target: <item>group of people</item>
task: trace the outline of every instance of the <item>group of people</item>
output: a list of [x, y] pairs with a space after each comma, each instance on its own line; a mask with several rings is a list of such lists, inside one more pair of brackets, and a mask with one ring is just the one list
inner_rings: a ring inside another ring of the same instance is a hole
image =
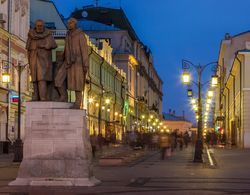
[[215, 146], [213, 145], [221, 144], [225, 145], [226, 143], [226, 137], [224, 133], [217, 132], [213, 131], [209, 131], [206, 135], [205, 140], [206, 144], [210, 146]]
[[116, 135], [115, 132], [108, 133], [105, 137], [100, 132], [98, 135], [94, 132], [90, 137], [90, 141], [92, 149], [92, 153], [93, 157], [95, 157], [96, 151], [99, 150], [101, 151], [104, 145], [109, 146], [111, 144], [115, 144], [117, 143], [116, 139]]
[[159, 147], [161, 150], [161, 159], [164, 160], [166, 156], [167, 157], [171, 156], [172, 152], [179, 147], [179, 150], [183, 150], [183, 146], [188, 147], [188, 144], [191, 140], [189, 135], [187, 131], [183, 132], [178, 132], [177, 130], [170, 133], [163, 133], [159, 135]]
[[[123, 139], [121, 142], [126, 145], [128, 145], [132, 148], [136, 150], [146, 148], [150, 150], [161, 150], [161, 157], [163, 160], [166, 156], [170, 156], [173, 151], [178, 148], [182, 150], [184, 146], [188, 148], [188, 144], [191, 140], [190, 136], [188, 132], [188, 131], [183, 132], [179, 132], [179, 130], [174, 131], [170, 133], [164, 132], [159, 133], [153, 132], [145, 132], [133, 131], [129, 131], [124, 134]], [[95, 154], [97, 149], [102, 150], [102, 146], [105, 145], [109, 145], [110, 143], [114, 144], [118, 142], [117, 141], [115, 137], [115, 135], [110, 134], [110, 136], [106, 136], [104, 137], [100, 132], [97, 136], [95, 132], [94, 134], [90, 136], [90, 138], [92, 149], [93, 155], [95, 158]]]

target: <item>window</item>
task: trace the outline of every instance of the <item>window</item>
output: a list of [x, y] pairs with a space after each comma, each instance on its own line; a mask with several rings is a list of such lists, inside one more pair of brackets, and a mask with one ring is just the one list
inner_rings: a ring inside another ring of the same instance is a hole
[[52, 30], [56, 29], [55, 23], [53, 22], [45, 22], [45, 27], [49, 29], [54, 29]]

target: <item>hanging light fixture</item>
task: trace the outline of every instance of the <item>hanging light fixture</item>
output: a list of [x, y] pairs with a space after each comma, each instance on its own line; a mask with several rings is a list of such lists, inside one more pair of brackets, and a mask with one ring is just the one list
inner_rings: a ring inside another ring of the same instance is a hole
[[192, 97], [193, 96], [193, 92], [192, 89], [188, 89], [187, 92], [188, 97]]
[[189, 72], [183, 72], [182, 75], [182, 81], [183, 83], [188, 85], [189, 83], [190, 85], [191, 77]]

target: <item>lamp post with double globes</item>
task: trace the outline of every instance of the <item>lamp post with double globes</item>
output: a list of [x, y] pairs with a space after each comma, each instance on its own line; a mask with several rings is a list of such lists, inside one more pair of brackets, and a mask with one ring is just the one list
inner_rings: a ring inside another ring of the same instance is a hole
[[[197, 86], [198, 90], [198, 105], [197, 114], [198, 128], [197, 137], [195, 145], [195, 151], [194, 158], [193, 162], [203, 162], [202, 157], [203, 144], [202, 133], [202, 92], [201, 94], [202, 88], [203, 86], [209, 82], [204, 83], [203, 85], [202, 80], [202, 74], [206, 68], [210, 65], [217, 64], [217, 62], [212, 62], [205, 65], [199, 65], [201, 64], [195, 65], [191, 62], [187, 60], [182, 60], [182, 70], [183, 68], [182, 80], [184, 84], [189, 85], [192, 83], [193, 83]], [[192, 67], [194, 68], [196, 72], [198, 77], [197, 82], [191, 80], [190, 71], [190, 67]], [[212, 75], [212, 86], [216, 86], [218, 83], [218, 78], [215, 74], [213, 77]], [[188, 96], [191, 97], [191, 92], [189, 88], [188, 92]]]
[[17, 138], [14, 143], [14, 157], [13, 162], [21, 162], [23, 157], [23, 143], [21, 139], [21, 76], [22, 72], [28, 64], [22, 64], [20, 60], [17, 65], [11, 62], [7, 61], [3, 61], [4, 67], [3, 65], [3, 70], [5, 70], [5, 71], [2, 75], [2, 82], [5, 83], [10, 83], [11, 78], [8, 70], [10, 69], [10, 64], [17, 70], [18, 74], [18, 131]]

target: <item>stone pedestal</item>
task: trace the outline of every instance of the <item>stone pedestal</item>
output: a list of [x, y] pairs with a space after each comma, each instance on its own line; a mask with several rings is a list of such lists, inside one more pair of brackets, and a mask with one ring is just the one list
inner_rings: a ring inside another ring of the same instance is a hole
[[91, 165], [92, 157], [90, 141], [86, 121], [86, 111], [82, 110], [68, 109], [73, 105], [69, 103], [51, 102], [27, 102], [26, 107], [26, 117], [25, 132], [23, 160], [19, 169], [18, 176], [15, 181], [9, 183], [9, 185], [20, 186], [20, 185], [43, 186], [93, 186], [101, 182], [95, 178], [92, 173], [92, 169]]

